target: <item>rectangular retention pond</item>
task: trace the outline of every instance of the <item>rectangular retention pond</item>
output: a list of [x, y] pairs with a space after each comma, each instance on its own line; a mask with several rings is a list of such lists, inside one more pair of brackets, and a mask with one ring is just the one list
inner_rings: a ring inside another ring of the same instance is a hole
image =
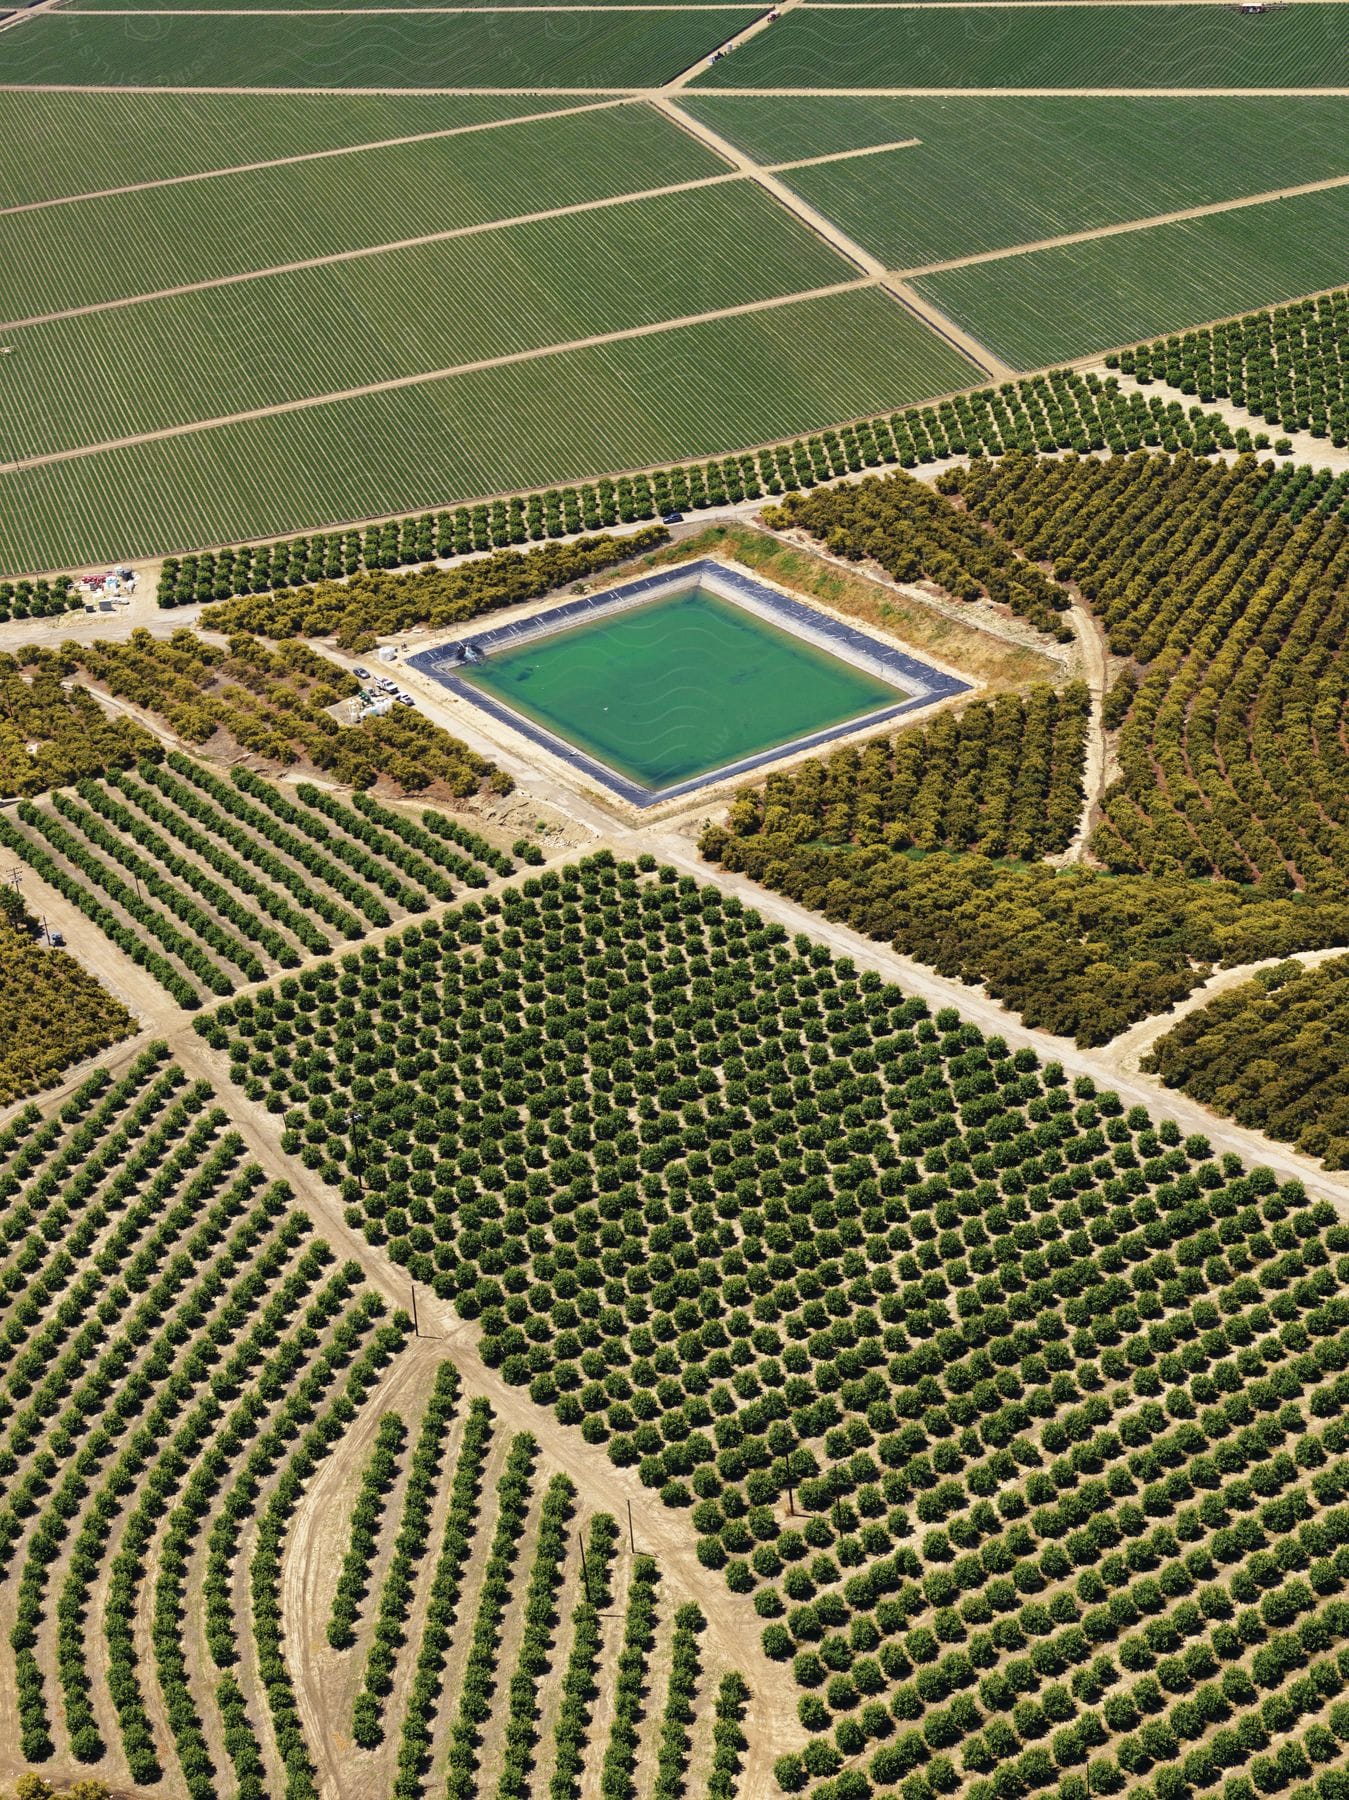
[[720, 563], [703, 560], [419, 655], [412, 662], [634, 804], [651, 805], [959, 690], [965, 685]]

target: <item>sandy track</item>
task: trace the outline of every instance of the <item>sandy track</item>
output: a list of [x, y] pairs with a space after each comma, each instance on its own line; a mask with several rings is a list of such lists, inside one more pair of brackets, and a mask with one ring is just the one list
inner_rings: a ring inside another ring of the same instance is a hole
[[1065, 866], [1083, 861], [1088, 839], [1095, 825], [1108, 777], [1107, 743], [1103, 712], [1108, 680], [1108, 650], [1104, 630], [1100, 622], [1073, 588], [1073, 603], [1068, 618], [1076, 639], [1081, 665], [1081, 676], [1088, 686], [1090, 703], [1086, 732], [1082, 806], [1072, 841], [1060, 856], [1045, 859], [1053, 866]]
[[755, 161], [738, 147], [695, 116], [677, 107], [671, 98], [661, 98], [654, 103], [664, 115], [732, 165], [738, 175], [754, 181], [784, 208], [825, 242], [873, 278], [878, 279], [885, 273], [882, 263], [831, 220], [811, 206], [768, 167]]
[[116, 310], [313, 269], [317, 269], [542, 222], [725, 184], [742, 178], [738, 171], [729, 170], [687, 181], [517, 214], [420, 235], [227, 274], [7, 321], [0, 322], [0, 330], [5, 332]]
[[923, 322], [929, 329], [952, 345], [990, 380], [1001, 382], [1013, 379], [1017, 373], [985, 345], [938, 308], [926, 297], [896, 278], [888, 276], [882, 283], [882, 289]]
[[[433, 232], [255, 268], [0, 322], [0, 331], [12, 331], [324, 267], [673, 195], [745, 180], [757, 182], [844, 255], [879, 276], [884, 267], [774, 177], [779, 173], [919, 146], [921, 139], [909, 137], [866, 147], [764, 165], [752, 163], [717, 134], [670, 106], [661, 106], [667, 116], [735, 166], [707, 176], [486, 220]], [[503, 126], [613, 108], [625, 102], [607, 100], [483, 126], [468, 126], [176, 176], [0, 209], [0, 215], [33, 211], [318, 160], [497, 129]]]
[[[1349, 952], [1347, 945], [1296, 954], [1292, 958], [1272, 957], [1230, 969], [1220, 970], [1167, 1013], [1155, 1015], [1132, 1026], [1112, 1040], [1105, 1048], [1124, 1067], [1136, 1072], [1144, 1055], [1183, 1018], [1199, 1010], [1217, 997], [1243, 985], [1262, 971], [1280, 966], [1285, 961], [1293, 960], [1310, 969]], [[1165, 1089], [1168, 1103], [1178, 1090]]]
[[[442, 1359], [428, 1339], [412, 1341], [381, 1378], [355, 1422], [308, 1485], [290, 1526], [282, 1567], [282, 1612], [285, 1649], [307, 1738], [313, 1752], [321, 1794], [336, 1795], [356, 1791], [353, 1772], [368, 1768], [377, 1756], [357, 1750], [351, 1737], [351, 1707], [361, 1684], [382, 1586], [399, 1526], [411, 1456], [417, 1442], [426, 1402]], [[351, 1508], [382, 1417], [397, 1412], [408, 1430], [397, 1479], [389, 1489], [357, 1627], [357, 1642], [346, 1651], [334, 1651], [327, 1643], [326, 1630], [338, 1573], [349, 1541]], [[384, 1715], [396, 1746], [397, 1688]], [[405, 1644], [400, 1666], [415, 1653]], [[433, 1515], [430, 1543], [434, 1545], [438, 1522]]]
[[[828, 98], [1167, 98], [1260, 98], [1349, 97], [1349, 86], [1171, 87], [1160, 86], [1036, 87], [866, 86], [719, 86], [696, 90], [709, 97]], [[235, 84], [151, 84], [84, 82], [0, 83], [0, 92], [52, 92], [139, 94], [273, 95], [278, 94], [346, 96], [368, 94], [411, 97], [458, 96], [515, 96], [536, 98], [543, 94], [657, 100], [670, 91], [663, 87], [534, 83], [530, 86], [482, 85], [377, 85], [356, 86]], [[954, 0], [937, 0], [948, 7]]]

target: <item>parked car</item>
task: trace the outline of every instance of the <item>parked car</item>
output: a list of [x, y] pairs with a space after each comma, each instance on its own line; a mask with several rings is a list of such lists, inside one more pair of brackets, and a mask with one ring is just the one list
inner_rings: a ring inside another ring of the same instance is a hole
[[412, 706], [415, 704], [413, 696], [405, 692], [399, 692], [397, 696], [398, 702], [405, 706]]
[[370, 671], [364, 667], [358, 665], [353, 668], [354, 675], [361, 681], [369, 681], [371, 677]]
[[683, 522], [683, 516], [681, 512], [677, 511], [671, 511], [661, 516], [661, 522], [666, 525], [675, 525]]

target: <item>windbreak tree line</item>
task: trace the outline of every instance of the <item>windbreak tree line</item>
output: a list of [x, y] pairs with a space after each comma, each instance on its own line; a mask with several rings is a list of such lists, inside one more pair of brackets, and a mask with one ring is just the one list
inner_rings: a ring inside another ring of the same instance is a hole
[[520, 552], [505, 550], [448, 570], [433, 568], [392, 576], [376, 566], [342, 583], [324, 581], [230, 601], [204, 614], [203, 624], [215, 630], [258, 633], [273, 638], [334, 636], [342, 646], [360, 652], [372, 647], [376, 639], [421, 625], [437, 630], [543, 595], [669, 541], [664, 526], [653, 525], [624, 538], [603, 536]]
[[[313, 587], [369, 572], [601, 531], [613, 526], [792, 492], [868, 468], [890, 465], [911, 468], [952, 456], [1067, 450], [1124, 452], [1146, 446], [1209, 453], [1218, 448], [1250, 447], [1249, 434], [1233, 433], [1219, 414], [1120, 390], [1117, 378], [1059, 370], [984, 389], [730, 457], [415, 515], [368, 527], [166, 558], [157, 596], [162, 607], [227, 600], [235, 596], [277, 596], [257, 608], [229, 609], [224, 618], [274, 637], [298, 629], [278, 590]], [[324, 613], [326, 631], [360, 632], [359, 618], [339, 624], [337, 614]]]
[[1182, 1019], [1154, 1045], [1143, 1066], [1163, 1080], [1246, 1125], [1321, 1158], [1330, 1169], [1349, 1169], [1349, 980], [1349, 956], [1306, 967], [1293, 960], [1257, 974], [1250, 983], [1218, 996]]
[[[291, 1150], [341, 1187], [351, 1223], [480, 1325], [482, 1355], [691, 1521], [700, 1560], [759, 1616], [765, 1650], [795, 1683], [808, 1746], [779, 1767], [781, 1785], [843, 1800], [901, 1788], [906, 1800], [962, 1790], [974, 1800], [1131, 1791], [1176, 1800], [1229, 1781], [1228, 1800], [1283, 1791], [1343, 1762], [1349, 1719], [1339, 1702], [1349, 1677], [1349, 1233], [1331, 1209], [1095, 1089], [889, 987], [687, 878], [598, 856], [226, 1005], [199, 1023], [246, 1091], [284, 1119]], [[738, 1760], [731, 1701], [716, 1755]]]
[[1089, 696], [1085, 683], [1073, 682], [1060, 691], [1040, 686], [1023, 695], [1006, 694], [938, 715], [931, 723], [771, 774], [762, 789], [743, 789], [730, 809], [725, 830], [734, 837], [779, 836], [801, 843], [883, 845], [891, 849], [971, 849], [988, 856], [1033, 859], [1066, 849], [1076, 833], [1081, 806]]

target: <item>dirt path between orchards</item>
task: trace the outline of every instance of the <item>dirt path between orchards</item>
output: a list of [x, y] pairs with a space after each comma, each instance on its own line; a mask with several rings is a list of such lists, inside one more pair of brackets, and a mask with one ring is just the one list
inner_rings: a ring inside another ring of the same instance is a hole
[[[983, 1031], [1003, 1038], [1013, 1049], [1028, 1046], [1043, 1061], [1058, 1061], [1070, 1076], [1085, 1075], [1118, 1092], [1127, 1105], [1141, 1104], [1154, 1114], [1174, 1119], [1183, 1133], [1207, 1136], [1216, 1154], [1231, 1150], [1245, 1163], [1267, 1165], [1280, 1180], [1299, 1179], [1311, 1194], [1331, 1199], [1349, 1218], [1349, 1178], [1326, 1170], [1317, 1161], [1226, 1119], [1186, 1096], [1132, 1070], [1120, 1048], [1121, 1041], [1085, 1051], [1070, 1040], [1022, 1024], [1020, 1017], [979, 987], [944, 977], [879, 940], [868, 939], [849, 927], [812, 912], [742, 876], [703, 863], [687, 838], [672, 830], [656, 828], [614, 846], [624, 856], [644, 846], [682, 871], [734, 893], [765, 917], [782, 923], [790, 933], [804, 933], [861, 968], [871, 968], [936, 1008], [951, 1006]], [[1172, 1013], [1165, 1016], [1164, 1027], [1175, 1021]]]
[[1103, 711], [1108, 682], [1108, 649], [1103, 628], [1086, 603], [1073, 589], [1069, 621], [1077, 642], [1081, 665], [1081, 676], [1089, 690], [1090, 701], [1085, 733], [1082, 806], [1073, 839], [1062, 854], [1044, 859], [1051, 866], [1065, 866], [1083, 862], [1089, 837], [1094, 829], [1108, 779], [1108, 757]]

